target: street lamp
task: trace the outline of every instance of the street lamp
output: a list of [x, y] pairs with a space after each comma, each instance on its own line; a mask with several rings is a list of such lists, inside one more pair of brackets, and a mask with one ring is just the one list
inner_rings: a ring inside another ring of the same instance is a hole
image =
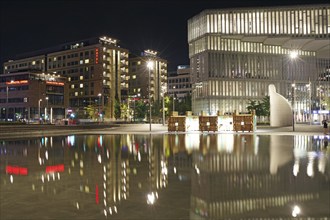
[[[292, 128], [294, 132], [295, 130], [295, 111], [294, 107], [295, 97], [295, 82], [293, 78], [293, 70], [291, 70], [291, 81], [292, 81], [291, 85], [292, 93], [291, 91], [292, 97]], [[290, 54], [290, 58], [292, 62], [298, 58], [298, 52], [296, 51], [291, 51]]]
[[48, 103], [49, 97], [44, 98], [46, 99], [47, 103], [45, 111], [45, 117], [44, 115], [45, 122], [48, 114]]
[[7, 103], [6, 112], [6, 121], [8, 121], [8, 117], [9, 103], [8, 104], [9, 98], [8, 99], [9, 93], [9, 88], [7, 84], [6, 89], [6, 105]]
[[175, 110], [175, 88], [177, 87], [173, 86], [173, 113]]
[[153, 61], [149, 60], [147, 63], [147, 65], [149, 72], [149, 80], [148, 80], [149, 82], [148, 87], [149, 103], [149, 129], [151, 132], [151, 101], [150, 86], [150, 79], [151, 69], [153, 69]]
[[165, 82], [162, 86], [162, 106], [163, 112], [162, 110], [163, 122], [163, 127], [165, 124], [165, 99], [164, 101], [165, 97], [165, 92], [167, 87]]
[[38, 112], [39, 122], [41, 117], [40, 103], [42, 100], [43, 99], [39, 99], [38, 102]]
[[100, 112], [101, 98], [102, 94], [100, 93], [98, 93], [99, 100], [98, 103], [98, 109], [99, 119], [101, 122], [100, 118], [101, 116]]

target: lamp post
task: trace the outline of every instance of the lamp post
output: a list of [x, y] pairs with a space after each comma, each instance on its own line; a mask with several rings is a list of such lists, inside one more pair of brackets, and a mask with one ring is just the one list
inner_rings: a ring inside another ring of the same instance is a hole
[[[295, 111], [294, 107], [295, 97], [295, 82], [293, 78], [293, 70], [291, 70], [291, 81], [292, 81], [291, 85], [292, 93], [291, 91], [292, 97], [292, 128], [294, 132], [295, 130]], [[291, 51], [290, 53], [290, 57], [292, 62], [293, 64], [293, 62], [298, 56], [298, 52], [296, 51]]]
[[46, 104], [47, 102], [46, 106], [44, 120], [46, 121], [48, 113], [48, 103], [49, 97], [44, 98], [46, 99]]
[[8, 117], [9, 105], [8, 101], [9, 99], [8, 100], [9, 92], [9, 88], [7, 84], [6, 89], [6, 105], [7, 103], [6, 112], [6, 121], [8, 121]]
[[149, 78], [148, 82], [149, 81], [148, 85], [148, 89], [149, 103], [149, 129], [151, 132], [151, 100], [150, 85], [151, 81], [150, 83], [150, 78], [151, 70], [153, 67], [153, 61], [149, 60], [147, 63], [147, 66], [149, 71], [148, 74], [149, 72], [148, 77], [149, 75], [148, 80]]
[[100, 112], [101, 98], [102, 94], [100, 93], [98, 93], [98, 99], [99, 97], [98, 104], [98, 111], [99, 117], [99, 121], [101, 121], [100, 118], [101, 116]]
[[175, 110], [175, 91], [176, 87], [174, 85], [173, 87], [173, 113]]
[[41, 103], [42, 99], [39, 99], [38, 102], [38, 112], [39, 121], [40, 123], [41, 113], [40, 106], [41, 108], [40, 104], [41, 106], [40, 101]]
[[165, 95], [166, 87], [165, 82], [162, 87], [162, 109], [163, 109], [162, 113], [163, 119], [163, 127], [165, 124], [165, 102], [164, 98], [165, 100]]

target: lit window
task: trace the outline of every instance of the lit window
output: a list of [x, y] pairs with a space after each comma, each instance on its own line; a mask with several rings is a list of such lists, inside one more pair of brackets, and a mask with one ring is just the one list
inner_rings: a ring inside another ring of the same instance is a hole
[[132, 78], [135, 79], [136, 79], [136, 75], [133, 75]]
[[89, 63], [89, 59], [85, 59], [85, 63]]
[[80, 76], [80, 80], [83, 80], [84, 77], [82, 76]]
[[138, 61], [137, 64], [140, 65], [141, 63], [141, 61]]
[[75, 92], [75, 96], [78, 96], [78, 92]]
[[55, 57], [52, 59], [55, 61], [58, 59]]
[[34, 61], [32, 61], [32, 65], [35, 65], [37, 63]]
[[44, 62], [43, 58], [42, 60], [41, 60], [43, 64]]
[[74, 84], [73, 85], [72, 83], [71, 88], [74, 89]]
[[83, 84], [81, 82], [80, 87], [81, 88], [83, 88]]
[[7, 70], [7, 66], [3, 67], [6, 69], [4, 70]]
[[68, 81], [71, 81], [71, 77], [68, 77]]
[[83, 60], [80, 60], [80, 64], [83, 64]]

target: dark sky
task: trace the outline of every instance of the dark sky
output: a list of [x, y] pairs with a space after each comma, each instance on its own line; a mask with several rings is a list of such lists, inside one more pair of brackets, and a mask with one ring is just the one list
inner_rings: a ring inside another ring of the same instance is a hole
[[55, 46], [63, 43], [75, 41], [97, 36], [106, 35], [120, 40], [121, 47], [134, 51], [142, 51], [146, 49], [152, 49], [160, 52], [160, 56], [168, 60], [170, 70], [175, 70], [176, 66], [182, 64], [189, 64], [187, 37], [187, 20], [205, 9], [212, 8], [225, 8], [287, 5], [328, 3], [327, 0], [304, 1], [300, 0], [239, 0], [199, 0], [171, 1], [151, 0], [139, 1], [117, 0], [113, 1], [99, 0], [50, 0], [2, 0], [0, 4], [0, 23], [1, 27], [0, 44], [1, 73], [2, 71], [2, 63], [10, 59], [15, 59], [15, 55]]

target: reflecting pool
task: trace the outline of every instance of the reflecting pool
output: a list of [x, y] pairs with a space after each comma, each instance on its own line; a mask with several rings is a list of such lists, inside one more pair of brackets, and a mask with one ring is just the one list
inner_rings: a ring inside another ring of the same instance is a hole
[[250, 218], [271, 219], [309, 217], [325, 219], [330, 217], [330, 150], [327, 136], [292, 136], [240, 134], [194, 134], [124, 135], [86, 135], [60, 136], [0, 141], [0, 219], [155, 219], [235, 219]]

